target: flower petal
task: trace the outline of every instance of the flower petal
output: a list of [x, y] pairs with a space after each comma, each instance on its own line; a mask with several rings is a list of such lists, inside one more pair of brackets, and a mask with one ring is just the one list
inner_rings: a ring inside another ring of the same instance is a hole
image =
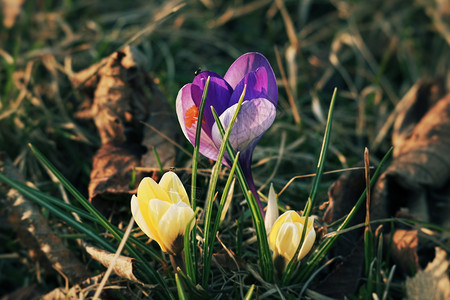
[[[269, 101], [263, 98], [258, 98], [243, 103], [242, 106], [230, 135], [229, 140], [236, 151], [245, 151], [255, 140], [259, 139], [262, 135], [272, 124], [275, 118], [276, 112], [275, 106]], [[237, 103], [226, 110], [220, 117], [220, 119], [225, 129], [227, 128], [232, 118], [237, 107]], [[222, 139], [216, 123], [214, 125], [212, 131], [212, 137], [216, 147], [220, 147]], [[254, 142], [253, 146], [257, 144]]]
[[[179, 122], [182, 130], [185, 136], [192, 145], [195, 145], [195, 140], [197, 124], [195, 122], [191, 124], [192, 120], [190, 120], [186, 113], [193, 108], [197, 107], [192, 97], [191, 89], [197, 89], [191, 84], [187, 84], [180, 90], [177, 96], [176, 103], [176, 110]], [[208, 126], [202, 126], [200, 141], [200, 145], [199, 152], [203, 155], [210, 159], [217, 160], [218, 150], [211, 138], [210, 132], [207, 134]], [[197, 112], [198, 115], [198, 109]]]
[[[312, 224], [313, 220], [308, 220], [308, 229], [309, 231], [304, 241], [301, 249], [298, 255], [298, 260], [299, 260], [306, 256], [306, 254], [310, 251], [314, 244], [316, 236], [315, 230], [313, 228]], [[309, 224], [311, 223], [311, 229], [309, 229], [310, 228]]]
[[296, 251], [300, 241], [300, 237], [301, 231], [303, 227], [302, 225], [298, 223], [286, 222], [281, 226], [276, 239], [276, 245], [274, 253], [276, 257], [276, 255], [281, 255], [289, 261], [292, 259]]
[[221, 115], [228, 107], [229, 100], [234, 90], [231, 87], [221, 76], [214, 72], [210, 71], [204, 71], [197, 75], [194, 79], [192, 84], [197, 88], [192, 88], [192, 94], [197, 107], [199, 107], [201, 102], [201, 98], [203, 93], [208, 76], [210, 76], [210, 81], [205, 105], [204, 116], [205, 121], [207, 125], [206, 133], [210, 133], [210, 130], [215, 121], [210, 108], [212, 105], [216, 111], [218, 115]]
[[163, 239], [166, 249], [170, 250], [173, 254], [173, 243], [177, 238], [179, 236], [184, 236], [185, 229], [188, 223], [194, 215], [194, 213], [190, 206], [183, 202], [179, 202], [170, 206], [170, 207], [161, 218], [158, 225], [159, 231]]
[[163, 251], [167, 252], [166, 245], [164, 241], [166, 238], [160, 231], [159, 223], [161, 219], [166, 213], [172, 205], [170, 202], [162, 201], [158, 199], [151, 199], [148, 204], [149, 217], [146, 221], [150, 230], [153, 234], [154, 238], [158, 243]]
[[[149, 177], [144, 177], [141, 181], [138, 187], [137, 194], [137, 201], [139, 205], [139, 210], [141, 213], [143, 218], [147, 223], [150, 227], [149, 221], [150, 217], [148, 207], [150, 199], [160, 199], [161, 201], [170, 202], [170, 199], [168, 195], [153, 179]], [[154, 228], [150, 228], [153, 234], [154, 232]]]
[[275, 75], [271, 66], [267, 59], [260, 53], [253, 52], [251, 53], [247, 53], [238, 58], [230, 67], [224, 77], [224, 78], [230, 85], [234, 89], [249, 72], [255, 71], [259, 68], [264, 68], [267, 75], [267, 95], [269, 100], [276, 106], [278, 96], [278, 92]]
[[278, 212], [278, 208], [276, 196], [273, 186], [271, 183], [269, 191], [267, 209], [264, 221], [265, 225], [266, 233], [269, 234], [271, 230], [273, 225], [277, 219], [279, 215]]
[[149, 238], [154, 239], [154, 237], [149, 228], [146, 221], [143, 216], [139, 208], [139, 206], [137, 198], [134, 194], [131, 200], [131, 211], [134, 218], [137, 224], [140, 228]]
[[161, 187], [168, 193], [172, 203], [177, 203], [179, 198], [175, 195], [172, 194], [176, 193], [178, 195], [180, 200], [189, 205], [190, 205], [189, 199], [186, 191], [181, 181], [177, 175], [176, 173], [170, 171], [165, 173], [164, 174], [159, 182], [159, 186]]
[[244, 77], [237, 85], [231, 97], [229, 102], [229, 106], [230, 106], [238, 102], [242, 94], [245, 85], [247, 86], [245, 95], [243, 100], [251, 100], [257, 98], [265, 98], [272, 102], [276, 107], [277, 103], [277, 93], [271, 97], [275, 96], [275, 98], [271, 98], [268, 94], [268, 88], [269, 84], [268, 81], [269, 75], [265, 68], [258, 68], [258, 69], [247, 74]]

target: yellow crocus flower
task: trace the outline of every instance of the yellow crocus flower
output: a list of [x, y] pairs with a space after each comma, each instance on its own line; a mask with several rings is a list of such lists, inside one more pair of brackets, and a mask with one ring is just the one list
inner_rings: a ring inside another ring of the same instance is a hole
[[156, 241], [160, 246], [163, 251], [175, 255], [180, 253], [183, 249], [183, 239], [186, 227], [194, 215], [185, 188], [176, 174], [172, 172], [167, 172], [162, 177], [158, 185], [151, 177], [144, 177], [138, 186], [137, 195], [133, 195], [131, 201], [131, 211], [136, 222], [143, 232], [150, 238]]
[[[269, 234], [268, 239], [270, 249], [273, 251], [273, 258], [276, 265], [280, 263], [280, 258], [285, 258], [281, 260], [283, 266], [277, 266], [278, 269], [284, 269], [284, 267], [293, 257], [299, 245], [301, 238], [306, 217], [300, 217], [297, 212], [290, 210], [280, 216], [275, 222]], [[298, 260], [302, 259], [311, 249], [314, 243], [316, 236], [313, 226], [313, 218], [309, 217], [306, 231], [307, 235], [299, 252], [298, 256]]]

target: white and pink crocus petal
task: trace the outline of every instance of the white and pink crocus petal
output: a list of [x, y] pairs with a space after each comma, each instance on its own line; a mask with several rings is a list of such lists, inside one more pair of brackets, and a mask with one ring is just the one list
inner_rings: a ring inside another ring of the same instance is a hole
[[[259, 139], [262, 135], [272, 124], [276, 115], [276, 108], [271, 102], [263, 98], [258, 98], [250, 101], [243, 102], [233, 127], [230, 134], [229, 141], [235, 150], [243, 152], [248, 150], [253, 151], [248, 147], [256, 145], [254, 141]], [[219, 118], [225, 130], [227, 129], [237, 108], [237, 103], [226, 110]], [[220, 147], [222, 140], [217, 124], [214, 124], [212, 130], [212, 139], [216, 146], [216, 147]]]
[[[191, 88], [192, 84], [187, 84], [179, 91], [176, 102], [176, 110], [180, 126], [185, 136], [192, 145], [195, 145], [195, 141], [197, 125], [197, 122], [191, 126], [187, 126], [186, 124], [190, 124], [186, 118], [186, 111], [192, 108], [195, 104], [191, 96]], [[200, 140], [199, 152], [203, 155], [212, 160], [216, 160], [218, 155], [218, 150], [211, 138], [210, 134], [207, 133], [207, 127], [202, 125]]]

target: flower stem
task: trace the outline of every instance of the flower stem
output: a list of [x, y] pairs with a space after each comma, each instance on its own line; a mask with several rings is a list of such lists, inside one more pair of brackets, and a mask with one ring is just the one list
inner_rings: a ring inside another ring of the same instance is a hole
[[249, 188], [254, 196], [259, 209], [261, 213], [263, 220], [265, 217], [265, 212], [260, 199], [255, 185], [254, 182], [251, 169], [251, 156], [250, 159], [246, 160], [242, 165], [242, 170], [243, 172]]
[[184, 273], [186, 272], [185, 268], [183, 256], [184, 256], [184, 252], [182, 252], [176, 255], [171, 254], [170, 256], [170, 260], [173, 267], [176, 273], [178, 273], [178, 268]]

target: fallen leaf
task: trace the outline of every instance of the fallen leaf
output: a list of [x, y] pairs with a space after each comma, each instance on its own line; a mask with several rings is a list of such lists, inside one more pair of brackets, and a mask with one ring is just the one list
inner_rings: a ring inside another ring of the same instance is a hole
[[[57, 270], [68, 278], [71, 283], [77, 282], [89, 276], [89, 272], [85, 265], [67, 248], [59, 236], [52, 230], [36, 205], [25, 198], [15, 189], [10, 189], [4, 197], [0, 197], [0, 200], [7, 211], [8, 217], [8, 221], [18, 234], [19, 240], [23, 246], [29, 250], [30, 256], [34, 259], [39, 260], [47, 271]], [[0, 160], [0, 166], [5, 175], [15, 180], [22, 181], [20, 176], [11, 161], [5, 160], [2, 166]]]
[[147, 120], [149, 114], [150, 104], [149, 100], [151, 96], [147, 88], [150, 77], [139, 67], [146, 64], [145, 58], [135, 47], [127, 46], [121, 51], [115, 52], [110, 57], [91, 67], [86, 71], [75, 74], [72, 78], [75, 86], [80, 86], [84, 81], [88, 80], [84, 86], [85, 90], [89, 91], [94, 88], [92, 103], [90, 107], [77, 113], [77, 117], [82, 118], [93, 119], [95, 123], [101, 139], [102, 144], [131, 142], [140, 143], [142, 139], [142, 125], [139, 123]]
[[449, 262], [446, 257], [446, 251], [437, 247], [435, 248], [436, 254], [435, 259], [426, 266], [425, 270], [419, 270], [414, 277], [410, 277], [406, 279], [406, 291], [407, 299], [412, 300], [441, 300], [450, 299], [450, 282], [448, 272]]
[[3, 18], [3, 25], [7, 28], [11, 28], [14, 24], [16, 20], [16, 18], [19, 14], [21, 9], [21, 7], [24, 2], [24, 0], [2, 0]]
[[131, 185], [133, 178], [133, 173], [135, 168], [141, 166], [142, 155], [145, 151], [144, 147], [137, 144], [119, 144], [110, 143], [103, 144], [93, 157], [93, 167], [90, 176], [89, 193], [90, 201], [100, 210], [106, 212], [111, 207], [107, 200], [113, 195], [118, 196], [129, 195], [135, 193], [137, 185], [143, 177], [150, 174], [144, 172], [135, 172], [135, 186]]
[[[120, 255], [114, 262], [113, 270], [115, 274], [121, 277], [138, 283], [143, 284], [140, 280], [137, 279], [133, 272], [136, 266], [136, 260], [132, 258]], [[85, 249], [91, 256], [94, 259], [98, 261], [102, 264], [107, 268], [111, 265], [114, 259], [115, 254], [90, 246], [85, 247]]]
[[[333, 257], [340, 257], [342, 258], [332, 265], [326, 276], [315, 288], [316, 291], [328, 296], [341, 298], [347, 295], [354, 294], [357, 290], [363, 270], [364, 262], [364, 248], [363, 235], [364, 229], [362, 228], [343, 233], [337, 241], [330, 254]], [[335, 183], [328, 190], [329, 203], [324, 215], [324, 221], [329, 224], [343, 217], [349, 213], [359, 198], [365, 187], [365, 179], [364, 170], [356, 170], [343, 173]], [[364, 209], [360, 209], [355, 217], [351, 222], [349, 226], [363, 223], [365, 215]]]
[[[131, 186], [133, 175], [136, 185], [145, 176], [152, 176], [155, 180], [159, 175], [155, 172], [138, 172], [135, 168], [142, 167], [158, 169], [158, 161], [153, 150], [157, 153], [163, 167], [172, 167], [176, 156], [175, 148], [167, 139], [174, 139], [177, 131], [174, 115], [167, 102], [159, 91], [156, 85], [143, 68], [147, 63], [144, 55], [134, 47], [127, 46], [122, 51], [116, 52], [87, 69], [74, 74], [71, 79], [75, 87], [84, 93], [86, 100], [77, 114], [77, 118], [93, 119], [99, 133], [102, 145], [94, 156], [89, 187], [89, 200], [98, 207], [108, 208], [112, 207], [105, 199], [113, 195], [131, 194], [135, 192], [135, 186]], [[165, 134], [164, 138], [142, 124], [146, 122], [156, 125]]]
[[[422, 116], [412, 130], [411, 125], [405, 126], [396, 126], [397, 130], [401, 129], [394, 139], [394, 160], [378, 181], [373, 193], [373, 213], [375, 218], [394, 216], [400, 209], [407, 210], [409, 214], [415, 218], [426, 222], [430, 222], [445, 227], [450, 227], [450, 221], [448, 217], [450, 211], [450, 191], [449, 187], [450, 179], [450, 124], [450, 94], [439, 100]], [[413, 104], [411, 110], [417, 110]], [[417, 97], [414, 99], [421, 99], [424, 97]], [[410, 113], [411, 117], [416, 114]]]
[[18, 289], [13, 292], [3, 296], [0, 300], [22, 300], [33, 299], [37, 299], [39, 298], [39, 294], [37, 286], [37, 284], [31, 284], [30, 286], [22, 287]]
[[404, 274], [411, 274], [419, 269], [419, 259], [417, 251], [418, 246], [419, 242], [418, 234], [418, 230], [412, 230], [398, 229], [393, 233], [392, 242], [392, 258], [394, 262], [400, 269]]

